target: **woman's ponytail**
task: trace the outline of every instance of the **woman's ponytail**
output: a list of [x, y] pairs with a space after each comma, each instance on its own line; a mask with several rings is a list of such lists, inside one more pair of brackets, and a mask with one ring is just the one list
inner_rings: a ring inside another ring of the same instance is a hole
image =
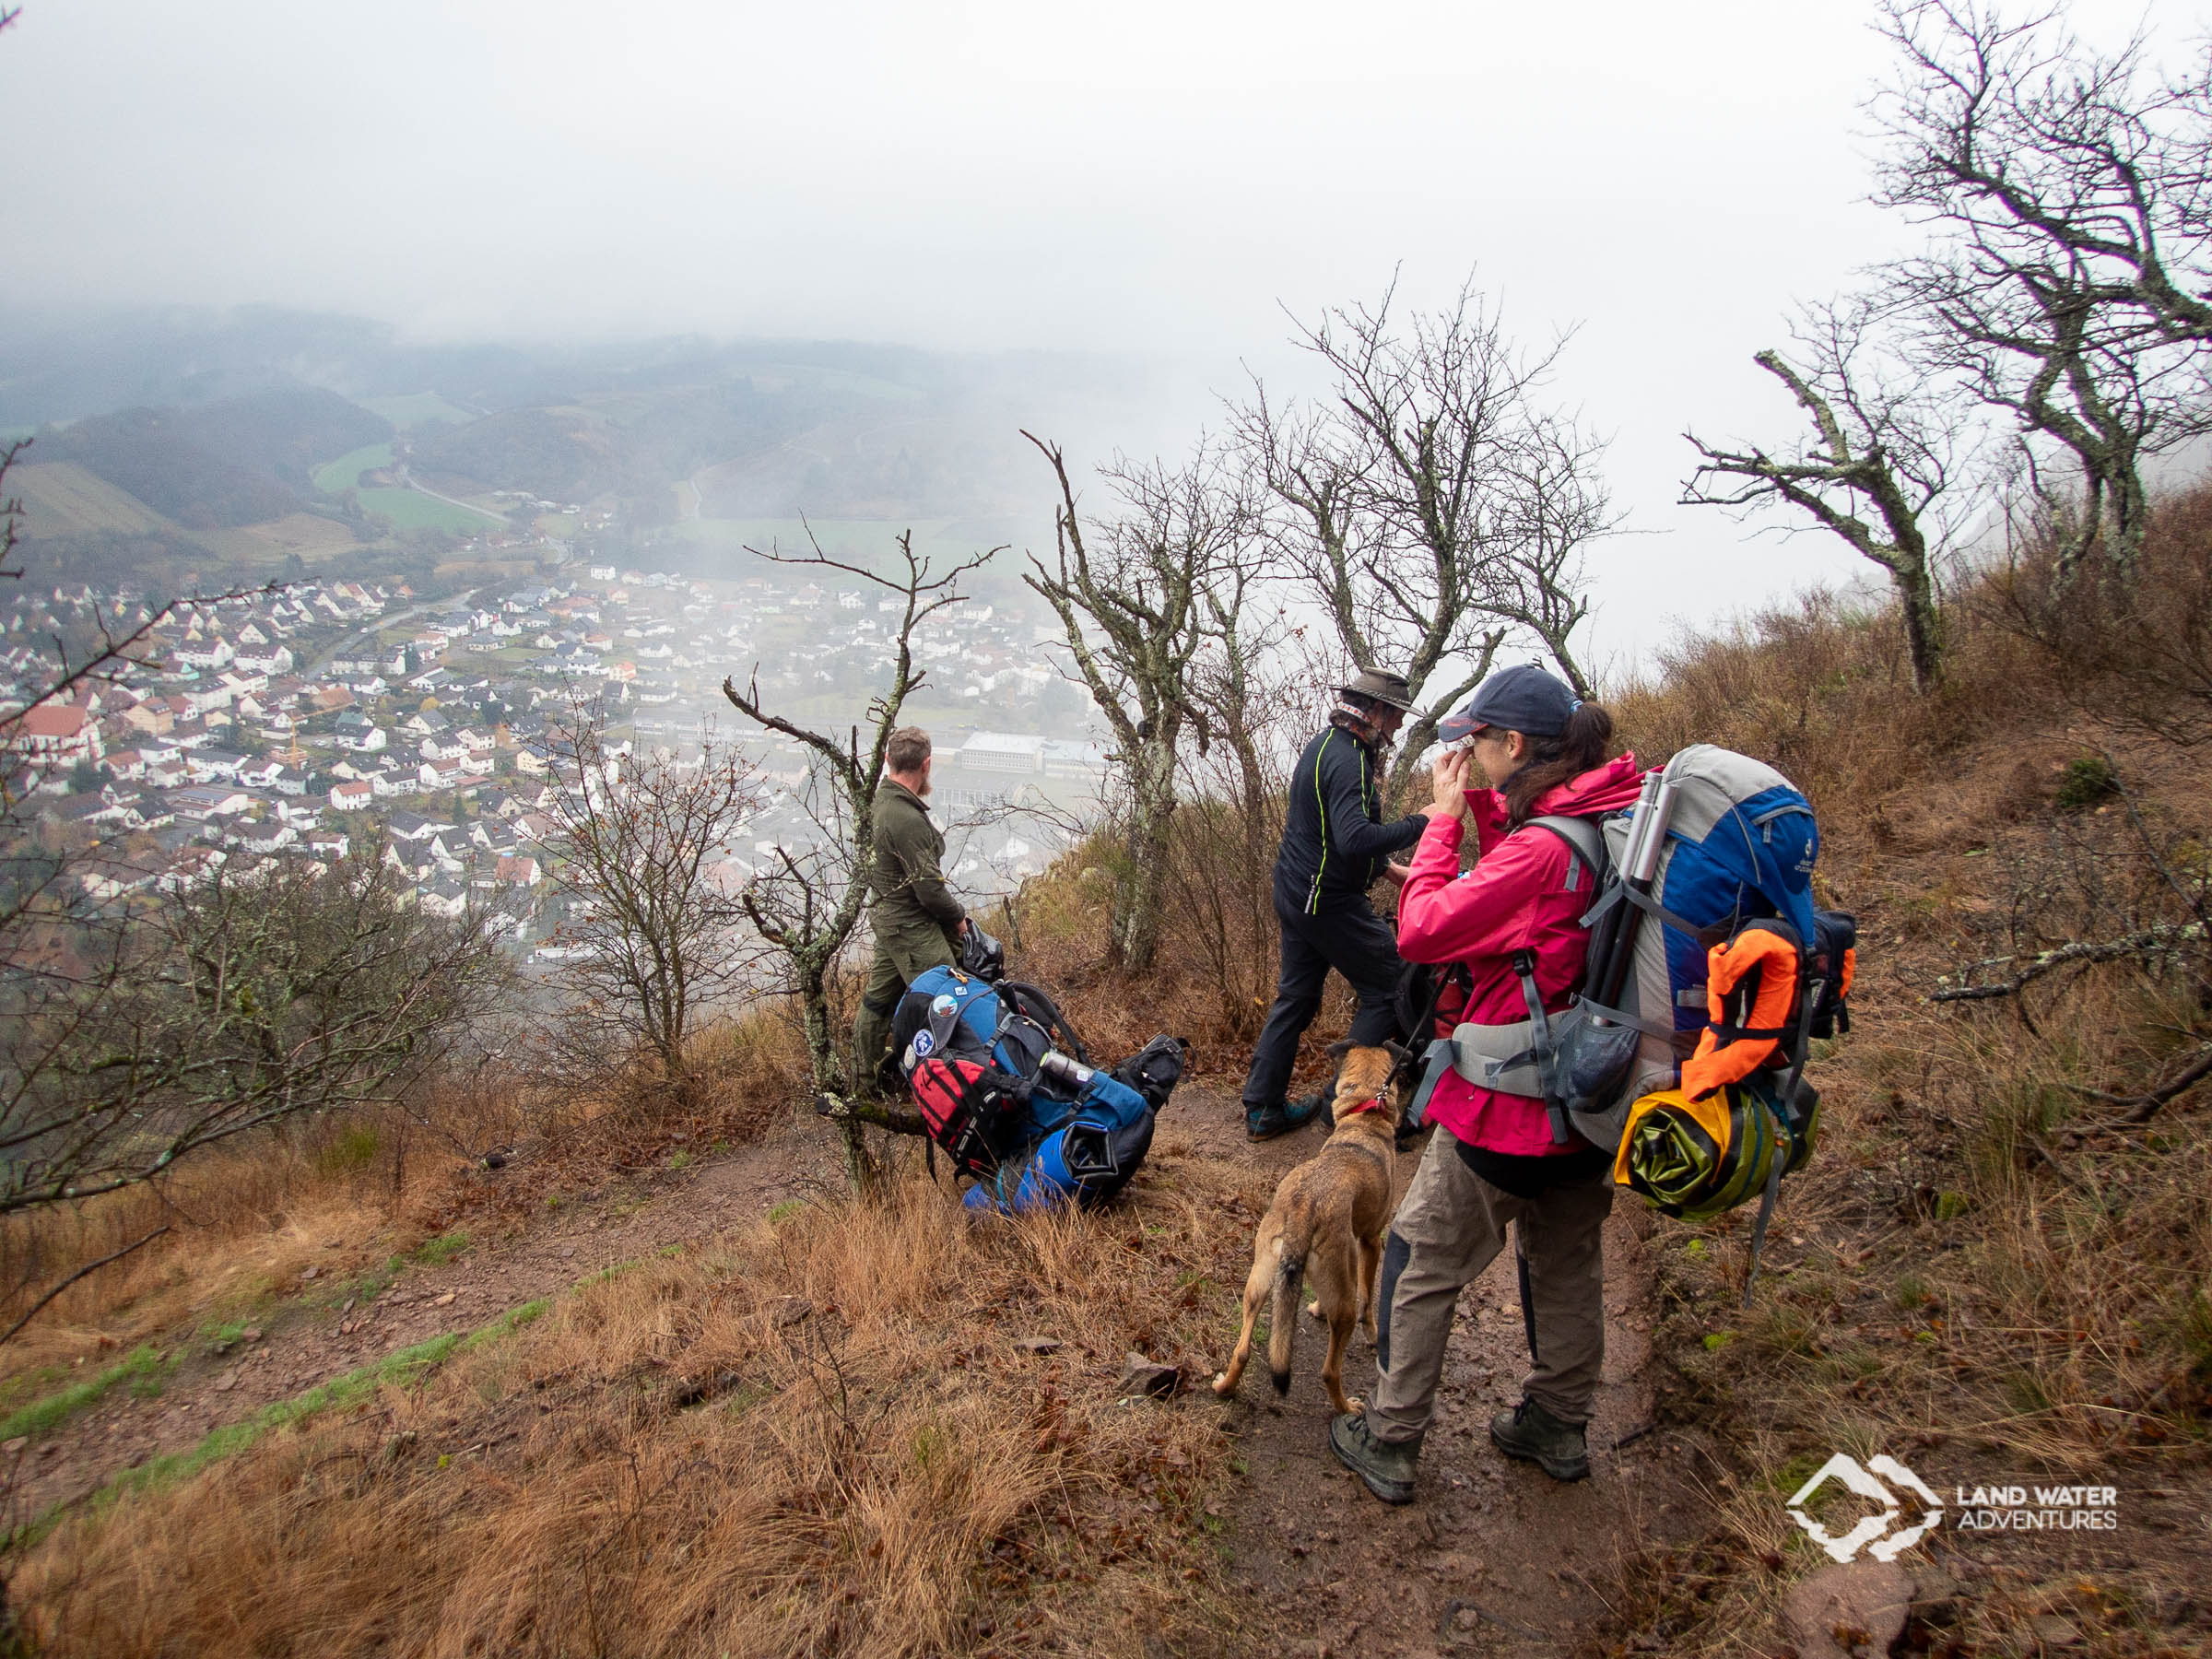
[[1536, 801], [1557, 786], [1600, 766], [1612, 756], [1614, 725], [1611, 715], [1602, 705], [1585, 700], [1575, 706], [1563, 730], [1554, 737], [1537, 737], [1524, 734], [1531, 747], [1529, 757], [1503, 787], [1510, 829], [1517, 829], [1535, 815]]

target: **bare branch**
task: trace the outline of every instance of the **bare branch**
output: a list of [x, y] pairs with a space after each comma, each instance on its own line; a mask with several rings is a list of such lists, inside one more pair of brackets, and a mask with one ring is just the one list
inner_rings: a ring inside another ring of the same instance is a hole
[[2147, 1091], [2135, 1095], [2121, 1095], [2077, 1085], [2069, 1087], [2087, 1097], [2130, 1109], [2118, 1122], [2121, 1125], [2137, 1125], [2150, 1121], [2161, 1109], [2212, 1074], [2212, 1044], [2206, 1045], [2171, 1077]]
[[2159, 924], [2108, 941], [2073, 941], [2027, 958], [1997, 958], [1972, 964], [1971, 970], [2012, 968], [2011, 977], [1997, 982], [1946, 988], [1930, 994], [1930, 1003], [1985, 1001], [2016, 996], [2038, 981], [2065, 968], [2123, 960], [2149, 960], [2206, 941], [2206, 930], [2200, 923], [2183, 924]]
[[[0, 1344], [5, 1344], [27, 1326], [37, 1314], [73, 1285], [95, 1272], [132, 1253], [170, 1231], [170, 1225], [164, 1224], [140, 1238], [97, 1260], [81, 1266], [53, 1285], [0, 1335]], [[8, 18], [0, 17], [0, 27], [4, 27]]]

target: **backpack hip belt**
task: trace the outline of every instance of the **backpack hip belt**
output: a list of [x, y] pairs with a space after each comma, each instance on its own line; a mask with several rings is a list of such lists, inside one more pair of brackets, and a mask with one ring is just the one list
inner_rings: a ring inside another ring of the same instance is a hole
[[[1551, 1083], [1547, 1071], [1565, 1030], [1585, 1018], [1596, 1018], [1666, 1041], [1686, 1054], [1697, 1041], [1695, 1033], [1683, 1034], [1625, 1011], [1585, 1004], [1547, 1018], [1542, 1031], [1533, 1018], [1500, 1025], [1464, 1023], [1453, 1028], [1452, 1068], [1471, 1084], [1504, 1093], [1544, 1099]], [[1524, 986], [1533, 986], [1533, 975], [1524, 978]]]

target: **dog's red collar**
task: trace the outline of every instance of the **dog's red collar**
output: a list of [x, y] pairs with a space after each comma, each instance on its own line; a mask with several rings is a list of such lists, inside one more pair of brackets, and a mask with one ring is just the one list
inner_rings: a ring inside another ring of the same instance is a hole
[[1381, 1111], [1384, 1104], [1382, 1097], [1379, 1095], [1364, 1100], [1347, 1109], [1342, 1115], [1347, 1117], [1366, 1112]]

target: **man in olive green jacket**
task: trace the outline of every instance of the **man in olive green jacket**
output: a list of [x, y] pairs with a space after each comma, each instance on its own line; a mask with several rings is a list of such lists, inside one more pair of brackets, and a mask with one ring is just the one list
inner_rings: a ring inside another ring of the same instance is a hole
[[916, 726], [895, 731], [886, 749], [886, 774], [873, 802], [874, 857], [866, 875], [874, 896], [875, 954], [853, 1033], [860, 1088], [871, 1085], [887, 1053], [893, 1013], [909, 982], [930, 967], [955, 963], [968, 925], [963, 908], [946, 887], [940, 866], [946, 844], [924, 803], [930, 789], [931, 744], [928, 733]]

